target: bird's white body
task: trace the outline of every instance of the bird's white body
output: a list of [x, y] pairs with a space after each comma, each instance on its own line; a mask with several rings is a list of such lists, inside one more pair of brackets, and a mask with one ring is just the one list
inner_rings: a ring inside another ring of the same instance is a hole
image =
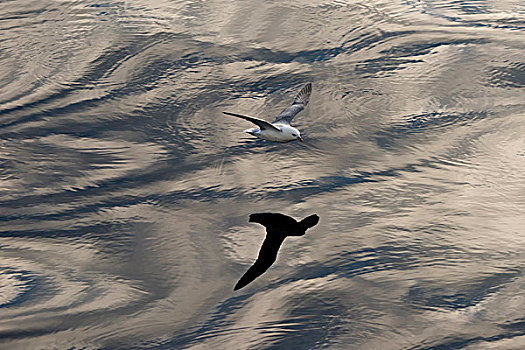
[[259, 128], [252, 128], [244, 130], [244, 132], [268, 141], [279, 142], [288, 142], [296, 140], [301, 139], [300, 132], [295, 128], [289, 125], [285, 124], [272, 124], [278, 131], [274, 129], [266, 129], [262, 130]]

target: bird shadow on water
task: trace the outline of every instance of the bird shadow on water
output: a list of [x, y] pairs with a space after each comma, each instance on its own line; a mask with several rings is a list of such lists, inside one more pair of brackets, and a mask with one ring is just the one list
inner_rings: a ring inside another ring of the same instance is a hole
[[241, 289], [253, 281], [271, 267], [275, 261], [280, 247], [287, 236], [303, 236], [306, 232], [306, 230], [316, 225], [319, 221], [319, 216], [315, 214], [309, 216], [298, 222], [290, 216], [278, 213], [255, 213], [250, 215], [249, 221], [258, 223], [266, 227], [266, 237], [261, 247], [256, 261], [246, 272], [235, 285], [234, 290]]

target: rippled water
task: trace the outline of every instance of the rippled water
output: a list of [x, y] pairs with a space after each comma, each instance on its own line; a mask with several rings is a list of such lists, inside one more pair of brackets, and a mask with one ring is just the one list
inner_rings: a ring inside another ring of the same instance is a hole
[[[124, 2], [16, 0], [0, 2], [0, 347], [7, 349], [419, 349], [525, 349], [525, 6], [522, 1], [160, 1], [129, 0]], [[248, 286], [234, 293], [233, 285], [255, 260], [265, 229], [246, 220], [254, 212], [281, 212], [298, 219], [317, 212], [322, 220], [304, 236], [287, 238], [273, 267]], [[272, 144], [242, 133], [251, 124], [220, 113], [226, 110], [273, 120], [308, 80], [315, 86], [309, 106], [295, 118], [306, 143]]]

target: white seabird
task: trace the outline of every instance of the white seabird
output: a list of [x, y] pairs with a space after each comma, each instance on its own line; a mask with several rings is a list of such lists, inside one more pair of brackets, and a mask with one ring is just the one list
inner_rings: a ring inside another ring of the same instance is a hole
[[243, 131], [247, 133], [265, 140], [277, 142], [287, 142], [295, 140], [303, 141], [299, 131], [290, 125], [293, 118], [301, 111], [305, 108], [309, 101], [312, 90], [312, 83], [307, 83], [300, 91], [293, 101], [292, 105], [283, 110], [272, 123], [256, 118], [239, 114], [227, 112], [222, 113], [240, 118], [241, 118], [256, 124], [259, 128], [251, 128]]

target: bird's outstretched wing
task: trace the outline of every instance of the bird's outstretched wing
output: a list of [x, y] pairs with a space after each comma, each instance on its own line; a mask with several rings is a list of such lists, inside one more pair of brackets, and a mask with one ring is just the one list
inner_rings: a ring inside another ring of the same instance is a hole
[[297, 221], [293, 218], [287, 215], [279, 213], [254, 213], [249, 215], [249, 222], [253, 222], [258, 223], [266, 227], [267, 232], [279, 232], [287, 235], [291, 232], [288, 231], [293, 231], [297, 230], [298, 226]]
[[275, 261], [280, 247], [286, 236], [279, 234], [272, 234], [272, 232], [268, 232], [259, 252], [258, 258], [255, 262], [240, 279], [235, 286], [234, 291], [242, 288], [250, 283], [265, 272]]
[[300, 91], [293, 101], [291, 106], [288, 107], [279, 114], [273, 123], [277, 123], [278, 122], [283, 123], [290, 124], [293, 118], [301, 111], [305, 108], [309, 101], [310, 96], [312, 91], [312, 83], [307, 83]]
[[257, 118], [252, 117], [234, 113], [226, 112], [222, 112], [222, 113], [244, 119], [251, 122], [255, 124], [262, 130], [268, 129], [272, 129], [280, 132], [280, 129], [277, 128], [268, 122], [265, 121]]

